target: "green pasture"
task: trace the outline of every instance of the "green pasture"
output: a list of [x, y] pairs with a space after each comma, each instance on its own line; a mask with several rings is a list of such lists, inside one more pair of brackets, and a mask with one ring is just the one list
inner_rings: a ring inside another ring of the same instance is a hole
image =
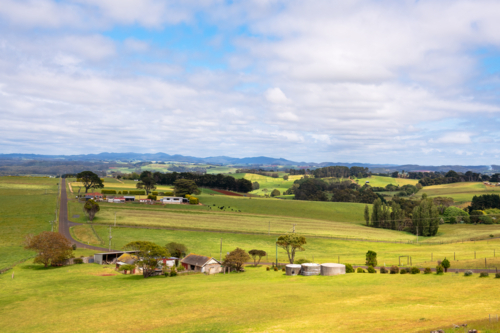
[[[119, 182], [115, 180], [111, 181], [108, 181], [109, 178], [105, 178], [105, 181], [103, 182], [104, 188], [102, 188], [106, 190], [127, 191], [131, 191], [138, 190], [136, 187], [137, 182], [129, 180], [123, 180], [123, 182]], [[78, 182], [70, 182], [74, 193], [77, 193], [79, 188], [81, 188], [81, 194], [85, 194], [85, 189], [82, 183]], [[155, 191], [173, 191], [173, 186], [167, 185], [157, 185]], [[93, 192], [101, 192], [102, 189], [93, 190], [95, 189], [89, 189], [88, 193]]]
[[429, 275], [351, 274], [331, 277], [321, 276], [286, 276], [283, 272], [266, 271], [264, 267], [247, 267], [245, 273], [220, 274], [209, 276], [200, 274], [187, 276], [143, 278], [137, 275], [123, 275], [115, 272], [114, 267], [88, 264], [46, 269], [28, 262], [13, 269], [14, 279], [8, 274], [0, 275], [2, 290], [0, 294], [0, 322], [3, 332], [58, 332], [121, 331], [158, 332], [325, 332], [339, 331], [356, 332], [420, 331], [486, 317], [490, 313], [495, 313], [500, 305], [500, 301], [495, 292], [500, 280], [491, 278], [465, 277], [461, 274]]
[[243, 177], [237, 177], [247, 179], [252, 182], [259, 182], [260, 189], [249, 192], [252, 194], [264, 196], [265, 194], [270, 195], [274, 189], [278, 189], [280, 192], [282, 194], [292, 186], [295, 180], [301, 179], [303, 176], [299, 175], [289, 176], [289, 178], [286, 182], [283, 177], [286, 173], [280, 173], [280, 178], [276, 178], [255, 174], [248, 173], [244, 174], [236, 174], [231, 176], [244, 175]]
[[22, 244], [26, 235], [39, 233], [43, 231], [49, 231], [51, 227], [49, 221], [54, 220], [57, 200], [57, 192], [59, 179], [52, 178], [32, 177], [0, 177], [0, 269], [8, 267], [14, 263], [34, 254], [29, 251], [25, 251]]
[[487, 186], [482, 183], [472, 182], [463, 182], [459, 183], [454, 183], [450, 184], [429, 186], [425, 187], [416, 194], [420, 195], [424, 193], [427, 194], [429, 198], [436, 197], [450, 197], [454, 199], [456, 203], [470, 202], [474, 195], [493, 194], [500, 194], [500, 187]]
[[372, 177], [356, 179], [355, 181], [360, 185], [364, 185], [368, 180], [370, 186], [375, 187], [385, 187], [390, 184], [395, 185], [403, 186], [404, 185], [416, 185], [418, 182], [418, 180], [414, 179], [394, 178], [390, 177], [374, 176], [370, 176]]
[[[413, 265], [421, 267], [435, 267], [438, 260], [449, 259], [453, 268], [470, 268], [474, 265], [479, 268], [483, 268], [485, 257], [489, 266], [498, 264], [497, 260], [500, 256], [500, 243], [498, 239], [487, 241], [468, 241], [436, 245], [424, 244], [409, 244], [403, 240], [399, 243], [372, 242], [311, 237], [306, 236], [307, 242], [305, 246], [305, 251], [297, 253], [296, 259], [302, 258], [319, 263], [336, 262], [365, 265], [365, 253], [369, 250], [377, 252], [379, 266], [399, 265], [399, 256], [411, 256]], [[113, 240], [112, 247], [119, 250], [127, 243], [137, 240], [147, 240], [163, 245], [173, 241], [186, 244], [190, 252], [219, 258], [221, 238], [222, 240], [222, 255], [238, 247], [248, 250], [252, 249], [260, 249], [266, 251], [268, 255], [263, 261], [268, 262], [274, 262], [276, 255], [276, 235], [252, 235], [223, 232], [206, 232], [171, 230], [112, 227]], [[74, 234], [91, 235], [90, 226], [86, 225], [72, 227]], [[101, 239], [107, 239], [109, 232], [109, 228], [105, 226], [93, 226]], [[287, 263], [287, 256], [285, 251], [278, 247], [278, 260], [282, 263]], [[401, 259], [401, 264], [406, 266], [406, 258]], [[92, 245], [91, 236], [87, 240]], [[99, 245], [98, 241], [93, 245]]]

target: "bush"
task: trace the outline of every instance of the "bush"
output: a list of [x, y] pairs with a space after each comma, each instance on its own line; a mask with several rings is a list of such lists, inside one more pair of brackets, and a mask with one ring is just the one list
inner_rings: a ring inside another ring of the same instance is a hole
[[177, 271], [175, 266], [172, 266], [170, 270], [170, 276], [173, 277], [177, 276]]
[[309, 263], [310, 261], [304, 258], [300, 258], [302, 259], [295, 260], [295, 264], [300, 264], [300, 265], [305, 263]]
[[79, 258], [75, 258], [73, 261], [74, 264], [83, 264], [83, 259]]
[[127, 191], [122, 191], [122, 194], [129, 194], [129, 192]]
[[171, 196], [169, 197], [174, 196], [174, 192], [170, 191], [166, 191], [168, 192], [164, 192], [164, 196]]
[[148, 199], [150, 199], [154, 201], [158, 200], [157, 199], [157, 196], [155, 195], [148, 195]]
[[366, 272], [363, 268], [359, 267], [358, 267], [356, 271], [358, 273], [366, 273]]
[[405, 269], [401, 269], [400, 272], [400, 274], [407, 274], [407, 270]]
[[481, 272], [479, 277], [489, 277], [489, 273], [487, 272]]
[[73, 250], [76, 250], [77, 248], [76, 244], [73, 244], [72, 247]]
[[274, 271], [278, 271], [278, 267], [276, 266], [274, 266]]
[[380, 269], [380, 273], [383, 274], [387, 274], [388, 272], [387, 268], [385, 267], [381, 267]]
[[345, 264], [346, 268], [346, 273], [353, 273], [355, 272], [354, 269], [351, 264]]
[[431, 268], [427, 267], [426, 269], [425, 267], [424, 274], [431, 274], [432, 272]]
[[399, 272], [399, 268], [397, 266], [393, 265], [394, 266], [391, 266], [390, 270], [390, 274], [398, 274]]
[[468, 270], [464, 272], [464, 276], [472, 276], [473, 274], [474, 273], [470, 270]]
[[283, 267], [282, 270], [284, 273], [286, 271], [285, 267]]
[[446, 273], [447, 271], [447, 269], [451, 266], [449, 260], [448, 260], [445, 258], [442, 262], [441, 264], [443, 267], [445, 271]]
[[184, 266], [181, 264], [177, 267], [177, 271], [180, 272], [185, 270]]
[[103, 189], [102, 191], [101, 189], [101, 194], [115, 194], [117, 193], [116, 190], [107, 190]]
[[167, 272], [165, 272], [164, 275], [165, 277], [169, 277], [169, 273]]
[[480, 223], [487, 224], [493, 224], [493, 220], [490, 216], [484, 215], [485, 216], [480, 216], [479, 219]]
[[199, 199], [195, 197], [191, 196], [190, 195], [189, 202], [189, 203], [195, 205], [199, 204]]
[[438, 265], [436, 268], [436, 274], [443, 274], [444, 272], [444, 267], [442, 265]]
[[146, 191], [142, 190], [133, 190], [129, 191], [129, 194], [132, 195], [145, 195], [146, 193]]
[[118, 191], [118, 194], [122, 194], [122, 192], [120, 191]]
[[266, 271], [270, 271], [270, 267], [268, 265], [266, 268]]
[[416, 267], [412, 267], [411, 270], [411, 274], [420, 274], [420, 269]]
[[157, 191], [152, 191], [152, 193], [151, 191], [152, 195], [157, 195], [160, 193]]
[[500, 278], [500, 273], [495, 273], [495, 278]]
[[369, 266], [367, 270], [369, 274], [370, 273], [377, 273], [377, 272], [374, 268], [373, 266]]

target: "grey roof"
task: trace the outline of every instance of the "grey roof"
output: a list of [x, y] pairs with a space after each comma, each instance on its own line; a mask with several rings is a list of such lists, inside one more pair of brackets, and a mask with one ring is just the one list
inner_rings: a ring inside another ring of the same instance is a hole
[[180, 263], [185, 263], [191, 265], [198, 266], [202, 267], [203, 266], [209, 261], [214, 258], [194, 254], [190, 254], [180, 261], [182, 262]]

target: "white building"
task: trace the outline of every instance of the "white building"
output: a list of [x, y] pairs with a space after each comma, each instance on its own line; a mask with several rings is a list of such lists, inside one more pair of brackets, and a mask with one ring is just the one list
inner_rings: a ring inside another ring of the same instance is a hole
[[181, 197], [163, 197], [160, 201], [164, 204], [181, 204], [183, 202], [183, 198]]

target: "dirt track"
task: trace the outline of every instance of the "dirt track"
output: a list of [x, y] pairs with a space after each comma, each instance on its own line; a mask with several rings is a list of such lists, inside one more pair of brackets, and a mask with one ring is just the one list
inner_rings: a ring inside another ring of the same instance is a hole
[[66, 183], [65, 179], [62, 179], [61, 184], [61, 196], [60, 205], [59, 228], [59, 232], [67, 238], [71, 243], [76, 244], [76, 247], [108, 252], [108, 249], [104, 248], [97, 247], [84, 244], [77, 241], [72, 238], [69, 228], [72, 226], [79, 225], [78, 223], [75, 223], [68, 220], [68, 211], [67, 204], [68, 202], [67, 197], [67, 193], [65, 183]]

